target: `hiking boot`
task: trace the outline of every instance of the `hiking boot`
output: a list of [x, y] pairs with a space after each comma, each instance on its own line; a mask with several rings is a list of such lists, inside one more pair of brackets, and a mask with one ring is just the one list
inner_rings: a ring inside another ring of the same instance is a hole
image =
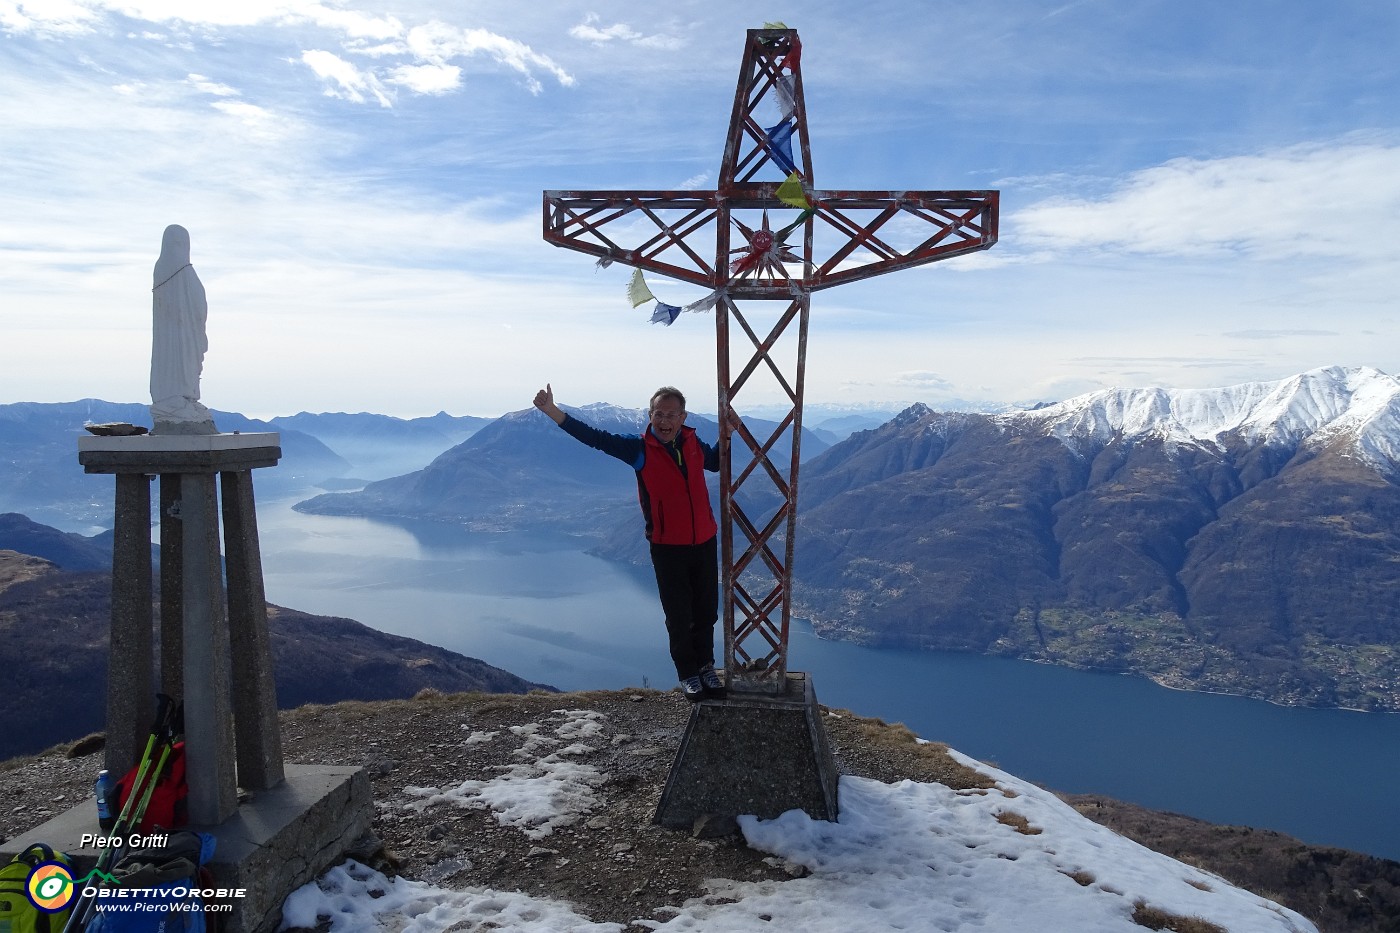
[[716, 698], [724, 698], [727, 694], [727, 689], [722, 679], [712, 664], [707, 664], [701, 669], [699, 677], [706, 696]]
[[692, 676], [684, 679], [680, 682], [681, 689], [685, 696], [690, 702], [694, 703], [698, 702], [704, 698], [706, 694], [705, 688], [699, 676]]

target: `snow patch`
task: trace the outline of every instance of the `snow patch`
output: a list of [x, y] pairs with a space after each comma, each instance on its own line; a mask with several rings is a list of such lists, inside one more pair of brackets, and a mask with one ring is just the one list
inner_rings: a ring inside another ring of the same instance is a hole
[[451, 890], [404, 878], [388, 879], [380, 873], [350, 860], [330, 870], [317, 881], [297, 889], [284, 901], [282, 928], [297, 927], [317, 929], [324, 918], [329, 933], [363, 933], [367, 931], [394, 931], [398, 933], [435, 933], [453, 928], [460, 930], [491, 930], [523, 933], [621, 933], [623, 927], [613, 923], [595, 923], [575, 913], [570, 906], [562, 902], [484, 888]]
[[[525, 741], [512, 755], [527, 760], [504, 769], [500, 776], [489, 779], [467, 779], [452, 788], [406, 786], [405, 795], [416, 798], [403, 805], [419, 812], [433, 806], [445, 805], [492, 810], [499, 824], [519, 828], [528, 838], [539, 839], [552, 834], [556, 828], [572, 825], [599, 803], [594, 789], [606, 781], [606, 775], [590, 765], [568, 759], [595, 751], [594, 747], [577, 741], [551, 752], [569, 738], [601, 735], [603, 716], [595, 711], [559, 710], [554, 713], [564, 721], [553, 728], [553, 736], [543, 734], [550, 724], [539, 722], [509, 728], [511, 732]], [[473, 736], [492, 736], [496, 734], [475, 732]]]

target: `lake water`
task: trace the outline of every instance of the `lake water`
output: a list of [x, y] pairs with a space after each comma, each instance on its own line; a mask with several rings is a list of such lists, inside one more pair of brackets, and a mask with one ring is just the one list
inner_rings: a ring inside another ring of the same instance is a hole
[[[810, 673], [821, 703], [906, 724], [918, 734], [1060, 791], [1096, 793], [1217, 822], [1276, 829], [1315, 844], [1335, 845], [1400, 860], [1400, 715], [1283, 708], [1255, 700], [1167, 690], [1144, 680], [973, 655], [873, 649], [816, 639], [808, 626], [793, 626], [789, 667]], [[373, 627], [438, 645], [561, 689], [671, 687], [674, 681], [650, 570], [627, 568], [583, 554], [576, 539], [527, 533], [482, 534], [430, 523], [394, 525], [362, 519], [299, 515], [285, 502], [259, 502], [259, 519], [267, 593], [272, 602], [304, 611], [354, 618]]]

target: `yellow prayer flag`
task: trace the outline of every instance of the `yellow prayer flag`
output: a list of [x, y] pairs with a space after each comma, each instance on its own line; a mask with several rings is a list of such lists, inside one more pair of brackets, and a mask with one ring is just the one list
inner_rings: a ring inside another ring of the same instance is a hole
[[800, 209], [807, 209], [810, 204], [802, 188], [799, 174], [794, 171], [778, 187], [775, 192], [776, 196], [787, 205]]
[[627, 296], [634, 308], [647, 302], [656, 300], [644, 279], [640, 268], [635, 268], [633, 275], [627, 287]]

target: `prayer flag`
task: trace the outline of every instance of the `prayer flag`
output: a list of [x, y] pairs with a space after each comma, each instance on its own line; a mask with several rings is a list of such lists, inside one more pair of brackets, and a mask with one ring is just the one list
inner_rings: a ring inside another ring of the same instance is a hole
[[658, 300], [653, 314], [651, 318], [651, 323], [663, 323], [669, 327], [681, 312], [680, 307], [663, 303]]
[[792, 223], [782, 229], [775, 234], [775, 238], [780, 242], [784, 242], [788, 234], [789, 234], [808, 219], [816, 213], [816, 206], [807, 206]]
[[784, 173], [791, 174], [797, 170], [793, 158], [791, 146], [791, 137], [795, 127], [793, 123], [785, 121], [775, 126], [765, 130], [766, 140], [766, 147], [769, 155]]
[[700, 312], [707, 311], [713, 308], [717, 302], [719, 295], [719, 291], [717, 290], [703, 298], [686, 306], [683, 310], [687, 312]]
[[656, 300], [644, 279], [640, 268], [635, 268], [633, 275], [627, 287], [627, 296], [634, 308], [647, 302]]
[[775, 190], [775, 194], [778, 199], [791, 206], [800, 209], [807, 209], [810, 204], [802, 188], [799, 174], [794, 170], [780, 186]]
[[794, 115], [796, 110], [795, 93], [795, 80], [792, 74], [781, 74], [774, 80], [773, 88], [778, 101], [781, 119], [785, 121], [791, 119]]
[[787, 70], [794, 73], [800, 62], [801, 50], [801, 44], [799, 39], [795, 36], [790, 50], [779, 64], [780, 70]]
[[751, 249], [750, 252], [731, 263], [731, 274], [738, 275], [747, 272], [757, 266], [764, 255], [764, 252], [756, 249]]

